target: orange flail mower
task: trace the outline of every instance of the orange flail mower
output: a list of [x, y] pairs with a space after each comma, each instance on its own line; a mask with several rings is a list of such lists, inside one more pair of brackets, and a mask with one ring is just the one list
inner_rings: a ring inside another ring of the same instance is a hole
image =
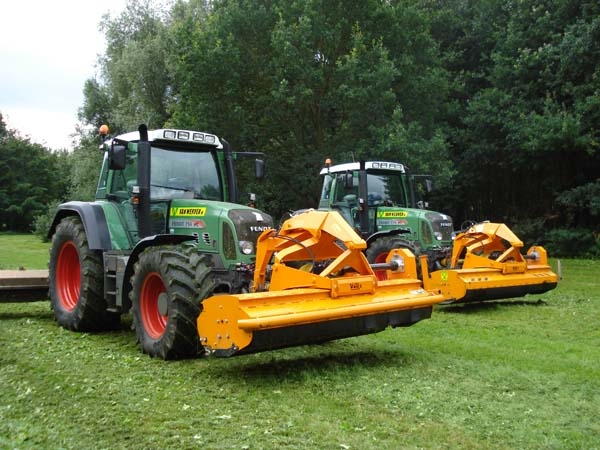
[[477, 301], [506, 298], [522, 297], [528, 294], [540, 294], [555, 288], [560, 277], [549, 267], [546, 250], [540, 246], [531, 246], [526, 253], [522, 255], [523, 243], [505, 224], [485, 222], [473, 226], [455, 238], [448, 269], [437, 270], [423, 277], [425, 289], [438, 290], [447, 298], [446, 302], [469, 301]]
[[198, 328], [202, 345], [211, 353], [223, 356], [318, 342], [378, 332], [388, 327], [409, 326], [423, 319], [430, 317], [433, 305], [446, 299], [440, 293], [425, 290], [417, 277], [415, 257], [405, 248], [390, 254], [388, 262], [379, 265], [394, 275], [387, 281], [378, 281], [363, 252], [367, 245], [337, 212], [309, 211], [298, 215], [285, 222], [281, 229], [265, 231], [259, 238], [257, 248], [257, 260], [254, 278], [254, 292], [246, 294], [214, 296], [203, 301], [201, 313], [198, 318]]

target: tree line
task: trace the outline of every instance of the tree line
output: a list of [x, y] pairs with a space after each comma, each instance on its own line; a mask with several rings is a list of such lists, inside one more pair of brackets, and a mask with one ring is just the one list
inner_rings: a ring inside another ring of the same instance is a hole
[[[406, 163], [414, 172], [435, 175], [437, 188], [429, 200], [432, 208], [450, 214], [457, 225], [466, 220], [506, 221], [525, 241], [549, 241], [555, 253], [600, 255], [598, 236], [600, 209], [600, 5], [597, 1], [553, 0], [361, 0], [200, 0], [176, 1], [168, 6], [148, 0], [129, 1], [123, 13], [101, 19], [107, 47], [97, 63], [101, 72], [84, 83], [84, 102], [79, 112], [82, 123], [94, 129], [107, 122], [114, 133], [136, 129], [140, 122], [155, 128], [164, 126], [205, 130], [226, 138], [238, 150], [265, 152], [269, 176], [262, 182], [249, 187], [260, 195], [260, 207], [278, 218], [288, 210], [316, 206], [319, 192], [318, 173], [327, 156], [337, 163], [363, 159], [391, 160]], [[72, 165], [69, 191], [93, 196], [86, 170], [96, 171], [97, 145], [92, 136], [81, 131], [81, 144], [75, 149], [85, 166]]]

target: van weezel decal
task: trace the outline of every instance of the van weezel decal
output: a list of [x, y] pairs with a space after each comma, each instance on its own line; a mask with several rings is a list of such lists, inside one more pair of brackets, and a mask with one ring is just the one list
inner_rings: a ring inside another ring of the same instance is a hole
[[172, 217], [179, 216], [177, 217], [194, 216], [205, 216], [206, 212], [206, 207], [174, 207], [170, 209], [170, 214]]
[[406, 211], [378, 211], [377, 213], [377, 217], [380, 218], [397, 218], [408, 217], [408, 212]]

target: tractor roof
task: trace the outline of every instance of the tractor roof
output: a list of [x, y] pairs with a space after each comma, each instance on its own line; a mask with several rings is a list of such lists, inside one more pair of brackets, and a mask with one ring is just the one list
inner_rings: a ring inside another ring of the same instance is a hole
[[[365, 163], [365, 167], [367, 171], [372, 170], [380, 170], [393, 171], [402, 173], [406, 173], [406, 168], [403, 164], [394, 162], [376, 161], [369, 161]], [[346, 163], [333, 166], [329, 167], [330, 168], [324, 167], [319, 174], [323, 175], [329, 173], [337, 173], [351, 171], [358, 171], [360, 167], [360, 162], [353, 162], [351, 163]]]
[[[163, 141], [185, 143], [195, 143], [205, 145], [210, 145], [216, 148], [222, 148], [223, 146], [218, 137], [212, 134], [198, 131], [173, 129], [157, 129], [153, 130], [148, 130], [148, 142]], [[133, 131], [117, 136], [116, 139], [122, 140], [130, 142], [140, 140], [140, 136], [138, 131]]]

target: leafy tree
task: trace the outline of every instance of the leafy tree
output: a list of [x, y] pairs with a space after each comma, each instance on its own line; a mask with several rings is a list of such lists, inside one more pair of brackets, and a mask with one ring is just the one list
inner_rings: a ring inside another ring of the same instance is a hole
[[71, 167], [69, 179], [69, 198], [74, 200], [87, 201], [94, 201], [96, 189], [103, 157], [103, 152], [99, 150], [99, 137], [88, 137], [83, 139], [80, 145], [74, 149], [70, 155]]
[[455, 109], [448, 121], [455, 163], [460, 174], [456, 183], [455, 217], [500, 220], [511, 222], [554, 217], [559, 213], [557, 198], [563, 191], [594, 180], [600, 168], [600, 158], [598, 154], [598, 83], [600, 56], [596, 50], [599, 42], [600, 10], [597, 2], [520, 1], [498, 2], [492, 0], [480, 2], [457, 0], [444, 3], [435, 14], [432, 9], [440, 2], [426, 2], [434, 15], [434, 33], [441, 45], [446, 66], [453, 73], [452, 95]]
[[5, 138], [9, 136], [9, 130], [8, 130], [3, 118], [2, 113], [0, 113], [0, 140], [4, 140]]
[[[79, 108], [78, 117], [84, 124], [89, 125], [96, 131], [102, 124], [109, 124], [113, 127], [118, 125], [115, 123], [113, 126], [112, 118], [111, 96], [108, 88], [93, 77], [85, 81], [83, 89], [84, 98], [84, 102], [83, 106]], [[87, 133], [81, 129], [81, 134], [86, 135]]]
[[66, 190], [66, 177], [64, 171], [66, 158], [64, 153], [53, 153], [48, 149], [38, 144], [31, 143], [29, 139], [20, 137], [17, 131], [8, 129], [0, 113], [0, 229], [4, 230], [24, 232], [30, 231], [34, 218], [45, 210], [47, 203], [55, 199], [63, 197]]
[[150, 0], [129, 0], [124, 11], [115, 19], [106, 14], [101, 23], [107, 42], [106, 52], [99, 61], [101, 69], [101, 83], [89, 79], [84, 90], [86, 104], [81, 114], [96, 128], [102, 124], [91, 122], [101, 120], [108, 123], [114, 131], [136, 129], [141, 122], [151, 127], [162, 127], [168, 117], [167, 103], [170, 92], [170, 78], [167, 63], [167, 44], [164, 38], [164, 11], [157, 3]]
[[600, 221], [600, 178], [594, 182], [587, 183], [565, 191], [560, 194], [557, 198], [557, 202], [567, 217], [566, 225], [570, 227], [574, 225], [591, 229], [595, 229]]
[[[229, 138], [237, 148], [266, 151], [270, 169], [268, 181], [261, 186], [263, 195], [269, 199], [267, 209], [276, 215], [288, 209], [315, 206], [319, 188], [315, 181], [325, 156], [340, 162], [360, 158], [397, 157], [402, 150], [391, 144], [432, 142], [440, 157], [445, 150], [443, 134], [435, 125], [435, 116], [445, 91], [444, 71], [436, 64], [436, 46], [428, 34], [427, 21], [422, 12], [407, 2], [384, 3], [373, 1], [348, 3], [340, 1], [240, 1], [214, 1], [213, 10], [207, 11], [202, 4], [192, 3], [187, 11], [181, 6], [171, 28], [172, 48], [180, 50], [173, 60], [176, 99], [173, 104], [171, 123], [178, 126], [209, 129]], [[423, 94], [436, 85], [441, 96], [434, 98]], [[402, 132], [402, 140], [395, 134], [406, 127], [411, 133]]]
[[400, 160], [417, 172], [437, 175], [439, 191], [434, 207], [450, 213], [458, 224], [464, 219], [501, 220], [536, 234], [549, 226], [596, 227], [595, 202], [574, 199], [591, 198], [600, 168], [600, 108], [599, 81], [600, 7], [595, 1], [410, 0], [347, 2], [336, 0], [205, 0], [177, 1], [167, 12], [151, 1], [131, 1], [122, 15], [102, 21], [108, 42], [100, 79], [86, 82], [82, 118], [95, 129], [106, 120], [114, 131], [136, 128], [139, 123], [209, 130], [228, 139], [237, 150], [264, 151], [268, 156], [269, 177], [263, 184], [251, 186], [266, 202], [263, 208], [276, 216], [288, 209], [315, 206], [319, 188], [315, 179], [325, 156], [340, 162], [359, 158]]

